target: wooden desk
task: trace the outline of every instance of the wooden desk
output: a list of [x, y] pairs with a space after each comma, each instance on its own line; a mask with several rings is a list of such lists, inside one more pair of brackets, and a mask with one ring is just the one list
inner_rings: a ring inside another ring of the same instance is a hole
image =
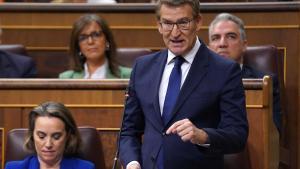
[[[251, 169], [278, 169], [279, 157], [279, 136], [276, 128], [273, 122], [272, 114], [272, 83], [270, 77], [266, 77], [263, 79], [244, 79], [243, 81], [246, 92], [247, 115], [249, 124], [249, 134], [247, 146], [249, 154], [249, 158], [251, 166]], [[115, 154], [116, 146], [116, 140], [119, 129], [117, 128], [98, 128], [99, 133], [102, 143], [104, 147], [104, 154], [106, 161], [107, 169], [112, 168], [113, 159]]]
[[129, 80], [120, 80], [116, 81], [108, 80], [69, 80], [47, 79], [19, 79], [11, 80], [0, 79], [0, 126], [3, 126], [7, 131], [14, 128], [20, 128], [27, 127], [27, 116], [30, 110], [38, 104], [48, 100], [63, 102], [72, 112], [78, 125], [89, 125], [97, 127], [119, 127], [120, 121], [120, 112], [122, 112], [125, 89]]
[[[111, 5], [69, 4], [56, 4], [46, 3], [42, 4], [20, 3], [3, 3], [0, 7], [1, 26], [3, 30], [3, 43], [10, 44], [20, 43], [25, 45], [28, 52], [41, 66], [38, 65], [38, 70], [49, 71], [42, 65], [50, 65], [57, 68], [57, 74], [65, 70], [65, 66], [68, 60], [67, 56], [68, 43], [70, 35], [72, 23], [81, 15], [87, 13], [95, 13], [106, 19], [111, 27], [117, 43], [118, 47], [143, 47], [157, 50], [164, 46], [161, 36], [157, 30], [155, 16], [155, 6], [152, 4], [125, 4]], [[222, 12], [229, 12], [234, 14], [244, 20], [248, 44], [253, 45], [273, 44], [284, 49], [285, 56], [284, 60], [285, 68], [284, 73], [286, 74], [284, 87], [286, 92], [281, 99], [284, 103], [283, 112], [284, 119], [281, 140], [281, 146], [287, 149], [284, 157], [287, 168], [296, 169], [300, 168], [300, 104], [299, 85], [300, 69], [298, 69], [300, 53], [300, 2], [267, 2], [261, 3], [258, 2], [254, 3], [201, 3], [201, 12], [203, 15], [203, 25], [199, 33], [199, 37], [206, 43], [208, 42], [208, 25], [216, 15]], [[47, 59], [51, 56], [51, 60]]]
[[[47, 100], [59, 101], [65, 103], [68, 108], [70, 108], [78, 125], [90, 125], [98, 128], [101, 140], [104, 147], [107, 169], [111, 168], [116, 145], [116, 138], [123, 108], [124, 92], [129, 80], [69, 80], [47, 79], [0, 79], [0, 126], [5, 128], [4, 133], [14, 128], [27, 128], [27, 116], [30, 110], [38, 104]], [[267, 77], [263, 79], [244, 79], [244, 85], [246, 92], [247, 114], [250, 128], [248, 142], [247, 146], [252, 169], [275, 169], [278, 164], [279, 150], [279, 139], [277, 131], [273, 123], [272, 116], [272, 86], [271, 79]]]
[[[120, 117], [123, 107], [123, 101], [128, 80], [70, 80], [48, 79], [0, 79], [0, 127], [5, 128], [5, 131], [1, 130], [1, 134], [6, 135], [6, 132], [14, 128], [27, 128], [28, 114], [32, 108], [41, 103], [48, 100], [63, 102], [71, 111], [78, 125], [81, 126], [87, 125], [105, 128], [115, 128], [119, 127], [121, 117]], [[4, 154], [4, 148], [1, 145], [2, 154]], [[4, 142], [0, 139], [0, 145]], [[3, 155], [1, 155], [1, 161], [2, 159]]]
[[[55, 74], [64, 71], [68, 61], [67, 52], [72, 23], [81, 15], [87, 13], [95, 13], [106, 19], [111, 27], [117, 43], [118, 47], [143, 47], [156, 50], [164, 47], [161, 36], [157, 30], [155, 16], [154, 12], [156, 7], [152, 4], [129, 4], [107, 5], [71, 4], [54, 4], [48, 3], [40, 4], [22, 3], [7, 3], [0, 6], [1, 27], [3, 28], [3, 43], [10, 44], [20, 43], [25, 45], [28, 52], [39, 64], [37, 69], [43, 72], [50, 72], [44, 65], [50, 65], [57, 68]], [[253, 45], [273, 44], [284, 49], [284, 56], [283, 60], [284, 64], [285, 84], [284, 89], [285, 93], [281, 98], [286, 106], [283, 109], [283, 129], [281, 137], [281, 146], [286, 149], [283, 157], [287, 169], [296, 169], [300, 168], [300, 104], [299, 85], [300, 69], [298, 69], [300, 53], [300, 2], [267, 2], [261, 3], [258, 2], [254, 3], [201, 3], [201, 12], [203, 15], [203, 25], [199, 33], [199, 37], [206, 43], [208, 42], [208, 25], [216, 15], [222, 12], [229, 12], [234, 14], [244, 20], [248, 44]]]
[[246, 102], [247, 114], [249, 125], [249, 132], [247, 148], [248, 148], [250, 161], [251, 165], [251, 169], [278, 169], [279, 161], [279, 135], [275, 126], [273, 122], [273, 108], [272, 85], [272, 81], [268, 76], [263, 79], [244, 79], [243, 81], [246, 92]]
[[[120, 125], [121, 114], [123, 107], [125, 92], [128, 82], [128, 80], [70, 80], [48, 79], [0, 79], [0, 127], [4, 127], [6, 131], [0, 130], [1, 134], [6, 134], [6, 132], [14, 128], [27, 128], [28, 114], [32, 108], [45, 101], [50, 100], [62, 102], [70, 109], [77, 123], [77, 125], [82, 126], [88, 125], [100, 128], [118, 128]], [[0, 140], [1, 149], [4, 150], [2, 144], [4, 141]], [[107, 140], [114, 145], [115, 141]], [[108, 162], [113, 160], [106, 157]], [[114, 150], [109, 150], [112, 154]], [[1, 154], [0, 159], [3, 157]]]

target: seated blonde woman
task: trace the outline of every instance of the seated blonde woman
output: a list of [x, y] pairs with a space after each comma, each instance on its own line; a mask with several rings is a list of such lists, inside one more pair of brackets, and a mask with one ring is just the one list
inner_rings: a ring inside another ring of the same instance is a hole
[[13, 161], [9, 162], [5, 165], [5, 169], [95, 169], [94, 164], [88, 161], [77, 158], [80, 150], [81, 138], [76, 124], [70, 112], [63, 104], [55, 102], [46, 102], [36, 107], [30, 112], [29, 117], [29, 128], [27, 138], [26, 138], [24, 147], [35, 153], [31, 155], [21, 161]]

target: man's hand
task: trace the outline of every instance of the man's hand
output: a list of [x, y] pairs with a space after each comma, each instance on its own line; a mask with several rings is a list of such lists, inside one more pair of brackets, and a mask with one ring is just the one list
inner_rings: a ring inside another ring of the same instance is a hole
[[198, 128], [188, 119], [182, 119], [184, 120], [180, 120], [171, 125], [166, 132], [166, 134], [170, 134], [171, 133], [176, 134], [181, 137], [182, 140], [185, 141], [189, 141], [193, 143], [194, 144], [205, 144], [208, 138], [208, 137], [207, 133], [203, 130]]

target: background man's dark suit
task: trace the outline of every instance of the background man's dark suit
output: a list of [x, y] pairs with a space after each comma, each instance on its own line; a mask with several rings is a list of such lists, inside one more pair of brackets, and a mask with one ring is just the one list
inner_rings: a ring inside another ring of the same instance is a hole
[[[279, 132], [281, 129], [281, 112], [280, 93], [280, 89], [278, 77], [275, 75], [269, 75], [272, 77], [273, 85], [273, 120]], [[245, 78], [263, 78], [266, 73], [264, 73], [255, 69], [252, 68], [252, 67], [245, 65], [243, 65], [242, 70], [242, 77]]]
[[30, 58], [28, 57], [2, 51], [0, 51], [0, 78], [28, 78], [35, 77], [37, 73], [34, 61]]
[[[212, 52], [202, 43], [200, 48], [197, 53], [184, 83], [182, 87], [171, 119], [168, 124], [164, 126], [161, 117], [158, 93], [162, 75], [167, 57], [167, 49], [148, 56], [141, 57], [137, 60], [132, 72], [129, 87], [129, 97], [125, 109], [124, 126], [123, 124], [120, 149], [121, 161], [125, 167], [129, 162], [136, 160], [142, 165], [142, 169], [153, 169], [155, 166], [157, 155], [162, 144], [164, 141], [165, 165], [165, 169], [219, 169], [223, 168], [223, 153], [232, 153], [237, 152], [243, 149], [247, 139], [248, 133], [248, 126], [246, 116], [244, 91], [241, 79], [241, 70], [237, 63], [221, 57]], [[210, 147], [206, 148], [187, 142], [183, 142], [178, 135], [171, 134], [166, 136], [164, 133], [174, 122], [187, 118], [196, 126], [203, 129], [208, 134], [209, 138]], [[143, 133], [143, 143], [140, 141]]]

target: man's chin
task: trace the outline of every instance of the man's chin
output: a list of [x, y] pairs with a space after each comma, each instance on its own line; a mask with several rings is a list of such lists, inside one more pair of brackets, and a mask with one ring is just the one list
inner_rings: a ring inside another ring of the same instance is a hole
[[227, 58], [229, 58], [229, 54], [227, 53], [217, 53], [221, 56]]
[[168, 49], [170, 50], [170, 51], [177, 56], [179, 55], [183, 55], [185, 52], [183, 48], [181, 47], [173, 47]]

